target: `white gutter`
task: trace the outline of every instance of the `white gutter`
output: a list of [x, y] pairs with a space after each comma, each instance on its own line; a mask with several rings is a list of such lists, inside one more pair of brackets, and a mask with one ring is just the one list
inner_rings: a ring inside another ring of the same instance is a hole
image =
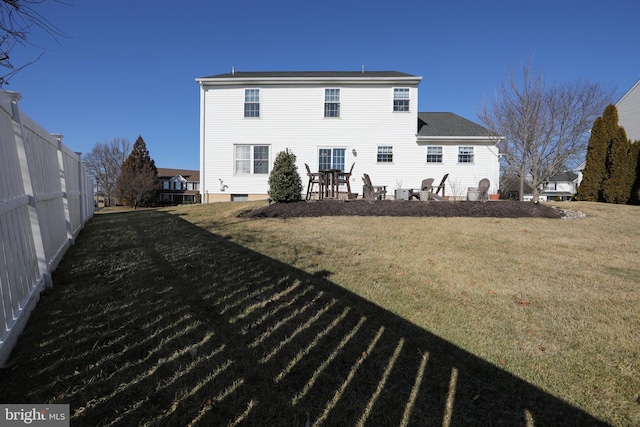
[[494, 141], [496, 144], [500, 141], [505, 139], [505, 137], [481, 136], [417, 136], [417, 143], [432, 143], [436, 142], [449, 143], [464, 141], [475, 142], [481, 142]]

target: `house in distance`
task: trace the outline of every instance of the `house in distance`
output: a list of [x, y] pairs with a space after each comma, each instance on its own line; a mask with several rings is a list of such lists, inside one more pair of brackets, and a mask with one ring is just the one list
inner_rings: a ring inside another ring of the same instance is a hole
[[354, 165], [350, 183], [352, 191], [362, 194], [362, 175], [368, 173], [374, 186], [386, 186], [391, 197], [396, 189], [419, 189], [423, 179], [433, 178], [436, 186], [447, 173], [446, 195], [465, 199], [468, 186], [476, 188], [480, 179], [487, 178], [491, 181], [490, 193], [497, 193], [499, 186], [499, 162], [498, 139], [483, 127], [451, 112], [418, 112], [418, 87], [422, 77], [395, 71], [363, 71], [230, 72], [195, 79], [200, 87], [200, 187], [204, 204], [209, 202], [265, 199], [269, 191], [268, 180], [276, 155], [287, 148], [296, 155], [298, 170], [306, 188], [307, 173], [305, 162], [313, 172], [329, 168], [347, 171]]
[[196, 170], [190, 170], [163, 168], [157, 168], [158, 173], [157, 178], [159, 183], [158, 196], [158, 203], [163, 204], [174, 205], [196, 203], [198, 198], [200, 183], [200, 173]]

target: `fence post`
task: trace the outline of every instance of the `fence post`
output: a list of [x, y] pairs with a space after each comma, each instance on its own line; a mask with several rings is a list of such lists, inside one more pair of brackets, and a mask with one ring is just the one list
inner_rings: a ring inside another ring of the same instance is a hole
[[24, 128], [22, 124], [18, 102], [22, 98], [18, 92], [4, 91], [10, 100], [14, 125], [14, 133], [18, 158], [23, 182], [25, 195], [28, 195], [28, 212], [32, 229], [34, 247], [37, 257], [39, 273], [43, 280], [46, 288], [52, 288], [52, 279], [48, 269], [46, 256], [40, 223], [38, 213], [38, 206], [33, 187], [26, 153]]
[[52, 133], [51, 135], [56, 138], [57, 144], [57, 154], [59, 171], [61, 188], [63, 195], [63, 204], [64, 216], [66, 224], [67, 238], [72, 246], [74, 243], [73, 227], [70, 212], [69, 195], [66, 181], [68, 172], [65, 168], [63, 143], [62, 142], [63, 134], [56, 134]]
[[85, 179], [82, 161], [82, 152], [75, 152], [78, 156], [78, 186], [80, 194], [79, 199], [79, 207], [80, 211], [79, 213], [80, 217], [81, 225], [84, 225], [85, 219], [85, 212], [86, 208], [85, 204], [86, 194], [86, 189], [84, 183]]

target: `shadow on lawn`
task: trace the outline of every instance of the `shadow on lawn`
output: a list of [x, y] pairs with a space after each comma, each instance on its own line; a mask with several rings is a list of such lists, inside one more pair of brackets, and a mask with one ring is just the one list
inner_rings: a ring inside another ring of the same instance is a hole
[[206, 232], [176, 216], [156, 211], [98, 215], [87, 224], [75, 245], [67, 252], [54, 277], [54, 289], [45, 293], [11, 358], [18, 364], [1, 379], [0, 403], [67, 403], [72, 406], [72, 425], [305, 425], [385, 425], [607, 425], [603, 422], [330, 282], [327, 274], [311, 275], [237, 245], [231, 239]]

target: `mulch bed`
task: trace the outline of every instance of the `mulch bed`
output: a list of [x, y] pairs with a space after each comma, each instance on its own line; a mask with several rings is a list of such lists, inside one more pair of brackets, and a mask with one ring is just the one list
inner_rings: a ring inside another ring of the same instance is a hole
[[533, 218], [562, 218], [566, 213], [561, 209], [538, 203], [511, 201], [471, 202], [466, 201], [452, 202], [443, 202], [433, 201], [427, 202], [395, 200], [384, 200], [372, 202], [361, 200], [340, 201], [336, 200], [283, 203], [275, 203], [248, 211], [238, 215], [244, 218], [281, 218], [304, 217], [337, 216], [399, 216], [422, 217], [483, 217], [516, 218], [522, 217]]

